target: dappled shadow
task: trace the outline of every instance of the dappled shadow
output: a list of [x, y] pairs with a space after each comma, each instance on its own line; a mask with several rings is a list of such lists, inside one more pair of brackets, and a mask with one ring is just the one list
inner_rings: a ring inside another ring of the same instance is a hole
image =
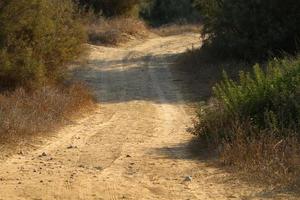
[[151, 54], [142, 54], [139, 52], [130, 52], [125, 57], [110, 59], [98, 59], [90, 60], [85, 66], [78, 68], [74, 71], [75, 76], [88, 83], [93, 88], [98, 99], [101, 103], [116, 103], [141, 100], [142, 101], [151, 101], [157, 103], [164, 103], [173, 104], [187, 102], [197, 102], [200, 100], [204, 100], [207, 96], [207, 85], [203, 85], [204, 90], [199, 89], [197, 93], [186, 95], [189, 91], [184, 85], [189, 77], [184, 76], [184, 77], [170, 69], [174, 64], [179, 54], [170, 53], [157, 55]]

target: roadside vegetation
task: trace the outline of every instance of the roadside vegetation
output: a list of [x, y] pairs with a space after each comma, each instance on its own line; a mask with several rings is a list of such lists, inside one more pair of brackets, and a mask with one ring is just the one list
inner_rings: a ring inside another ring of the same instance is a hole
[[217, 84], [213, 89], [213, 99], [206, 105], [201, 107], [198, 112], [198, 119], [195, 125], [194, 134], [198, 136], [209, 145], [219, 150], [221, 160], [224, 164], [237, 167], [240, 171], [247, 172], [251, 172], [258, 177], [274, 183], [286, 182], [289, 183], [295, 181], [300, 176], [299, 159], [300, 147], [299, 149], [300, 101], [299, 89], [300, 87], [300, 64], [299, 59], [286, 59], [280, 60], [272, 60], [268, 64], [264, 72], [259, 65], [255, 65], [252, 72], [240, 72], [239, 82], [236, 82], [224, 75], [224, 80]]
[[3, 92], [0, 96], [0, 137], [1, 143], [10, 142], [17, 142], [38, 133], [45, 133], [55, 129], [60, 125], [64, 124], [80, 113], [88, 111], [93, 107], [93, 98], [92, 94], [83, 83], [75, 83], [75, 82], [69, 85], [49, 86], [44, 86], [29, 92], [24, 88], [18, 88], [11, 92]]
[[96, 45], [117, 46], [136, 39], [144, 39], [149, 37], [150, 31], [147, 26], [143, 21], [136, 18], [130, 17], [120, 17], [108, 18], [102, 17], [97, 17], [93, 19], [89, 20], [89, 24], [87, 28], [88, 38], [89, 43]]
[[[277, 1], [252, 1], [228, 0], [220, 1], [196, 0], [195, 4], [204, 17], [202, 34], [204, 43], [200, 50], [189, 51], [181, 57], [179, 65], [186, 64], [195, 70], [203, 70], [219, 75], [223, 73], [222, 80], [213, 78], [213, 88], [211, 94], [206, 103], [199, 106], [198, 113], [193, 133], [210, 148], [216, 149], [223, 164], [236, 168], [241, 172], [251, 173], [251, 176], [268, 183], [292, 185], [299, 182], [300, 172], [300, 94], [300, 65], [298, 53], [300, 20], [299, 11], [300, 5], [298, 1], [292, 0], [288, 2]], [[212, 70], [203, 69], [215, 64]], [[252, 69], [248, 67], [259, 62]]]
[[63, 121], [71, 118], [73, 114], [92, 106], [92, 96], [90, 92], [84, 85], [70, 81], [66, 81], [68, 77], [68, 65], [82, 55], [85, 50], [84, 44], [86, 40], [86, 34], [76, 6], [71, 0], [66, 0], [62, 1], [58, 0], [49, 1], [45, 0], [38, 1], [34, 0], [2, 0], [0, 4], [0, 81], [1, 88], [0, 101], [0, 132], [1, 142], [17, 138], [21, 139], [31, 134], [50, 130]]

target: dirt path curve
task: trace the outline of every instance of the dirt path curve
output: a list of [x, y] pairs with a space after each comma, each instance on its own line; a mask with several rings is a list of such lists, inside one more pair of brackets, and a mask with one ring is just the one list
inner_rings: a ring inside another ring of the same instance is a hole
[[193, 158], [190, 154], [187, 146], [191, 137], [185, 130], [191, 125], [191, 116], [187, 114], [183, 99], [179, 91], [174, 84], [174, 79], [167, 66], [173, 59], [175, 55], [198, 44], [199, 36], [194, 34], [187, 34], [163, 38], [153, 38], [141, 44], [120, 48], [93, 47], [87, 66], [77, 71], [77, 75], [88, 82], [94, 89], [99, 101], [97, 109], [92, 115], [60, 130], [56, 137], [50, 140], [36, 150], [15, 156], [0, 163], [0, 199], [50, 199], [83, 199], [131, 199], [136, 200], [143, 199], [186, 200], [198, 199], [202, 200], [243, 199], [261, 199], [259, 191], [242, 184], [237, 181], [228, 179], [228, 175], [219, 169], [208, 167], [205, 163]]

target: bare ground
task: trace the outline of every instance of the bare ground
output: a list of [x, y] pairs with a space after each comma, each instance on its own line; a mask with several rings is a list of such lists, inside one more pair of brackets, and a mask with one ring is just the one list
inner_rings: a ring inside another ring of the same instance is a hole
[[199, 34], [184, 34], [165, 38], [158, 37], [150, 39], [142, 43], [134, 44], [119, 48], [109, 48], [92, 46], [88, 64], [82, 68], [76, 70], [76, 75], [88, 82], [94, 89], [99, 103], [95, 112], [87, 117], [61, 129], [53, 138], [49, 139], [31, 150], [21, 146], [19, 154], [3, 159], [0, 166], [0, 199], [103, 199], [143, 199], [186, 200], [198, 199], [202, 200], [243, 199], [300, 199], [295, 196], [271, 192], [259, 187], [250, 186], [219, 168], [212, 167], [206, 159], [194, 156], [190, 150], [192, 136], [185, 130], [191, 126], [191, 120], [193, 113], [186, 103], [189, 99], [184, 98], [176, 85], [179, 81], [171, 73], [168, 66], [174, 60], [174, 56], [199, 43]]

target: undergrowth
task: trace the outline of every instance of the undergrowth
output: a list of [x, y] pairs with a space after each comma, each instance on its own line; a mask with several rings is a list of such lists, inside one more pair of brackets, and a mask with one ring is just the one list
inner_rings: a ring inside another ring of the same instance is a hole
[[44, 132], [48, 132], [72, 118], [77, 113], [83, 112], [92, 107], [93, 103], [93, 96], [86, 86], [81, 83], [74, 83], [69, 85], [57, 86], [45, 86], [33, 91], [29, 91], [23, 88], [18, 88], [11, 92], [2, 93], [0, 96], [0, 134], [1, 142], [15, 140], [19, 140], [33, 134]]
[[194, 133], [207, 142], [208, 145], [216, 147], [219, 151], [222, 160], [224, 164], [238, 167], [241, 171], [254, 172], [252, 176], [260, 177], [273, 183], [292, 183], [300, 174], [300, 161], [299, 157], [300, 153], [300, 132], [300, 61], [299, 57], [294, 59], [273, 60], [265, 67], [255, 65], [252, 73], [240, 71], [239, 82], [231, 80], [224, 72], [224, 80], [215, 86], [213, 90], [214, 95], [209, 104], [200, 107], [195, 125]]
[[125, 43], [133, 39], [142, 39], [148, 37], [149, 33], [148, 29], [145, 23], [140, 20], [134, 18], [126, 17], [117, 17], [108, 19], [102, 17], [94, 19], [88, 27], [88, 35], [90, 44], [102, 45], [115, 46], [120, 44]]

